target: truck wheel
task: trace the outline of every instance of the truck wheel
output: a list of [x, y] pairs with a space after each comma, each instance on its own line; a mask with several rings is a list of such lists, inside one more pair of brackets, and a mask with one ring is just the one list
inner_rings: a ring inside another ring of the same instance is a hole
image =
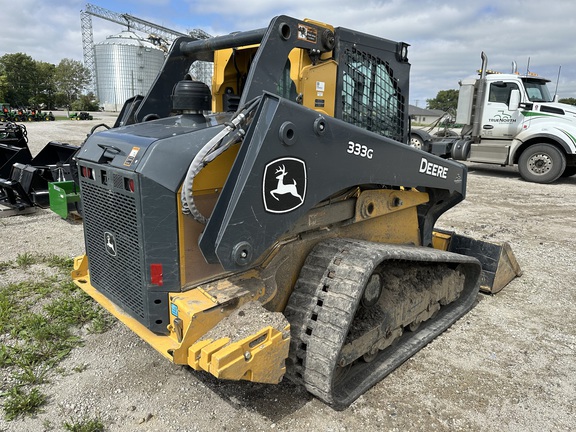
[[539, 183], [551, 183], [558, 179], [562, 174], [566, 167], [566, 159], [564, 154], [554, 146], [550, 144], [536, 144], [527, 148], [520, 156], [518, 164], [520, 175], [527, 181]]
[[423, 145], [423, 141], [422, 140], [418, 135], [412, 134], [411, 133], [410, 142], [410, 146], [411, 146], [418, 149], [422, 149]]

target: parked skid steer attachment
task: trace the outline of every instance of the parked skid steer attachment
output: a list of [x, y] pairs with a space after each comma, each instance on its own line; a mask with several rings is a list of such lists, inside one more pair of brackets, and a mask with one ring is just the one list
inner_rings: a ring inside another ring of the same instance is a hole
[[511, 281], [515, 278], [522, 275], [522, 271], [509, 244], [505, 242], [498, 243], [494, 243], [483, 241], [451, 232], [442, 230], [434, 231], [434, 247], [443, 250], [447, 250], [459, 254], [473, 257], [479, 260], [482, 266], [482, 271], [480, 283], [480, 290], [484, 292], [494, 294], [500, 291]]
[[[433, 227], [440, 216], [465, 198], [467, 170], [464, 165], [422, 152], [407, 145], [409, 137], [407, 45], [312, 21], [280, 16], [273, 19], [268, 28], [197, 41], [184, 37], [174, 42], [161, 72], [147, 95], [128, 100], [114, 128], [90, 135], [77, 155], [87, 255], [75, 259], [74, 282], [172, 362], [227, 379], [278, 384], [285, 375], [337, 409], [347, 406], [472, 308], [478, 294], [482, 270], [479, 260], [451, 244], [449, 234], [440, 242]], [[214, 62], [211, 88], [190, 76], [191, 65], [198, 61]]]
[[14, 163], [28, 163], [32, 160], [32, 156], [28, 146], [28, 142], [26, 129], [24, 125], [19, 125], [15, 123], [7, 122], [9, 123], [0, 123], [0, 178], [9, 178]]
[[0, 123], [0, 217], [27, 213], [35, 210], [34, 206], [47, 207], [49, 203], [49, 183], [54, 181], [71, 179], [70, 168], [70, 160], [79, 147], [63, 143], [50, 142], [33, 158], [28, 145], [27, 132], [25, 126], [14, 123]]

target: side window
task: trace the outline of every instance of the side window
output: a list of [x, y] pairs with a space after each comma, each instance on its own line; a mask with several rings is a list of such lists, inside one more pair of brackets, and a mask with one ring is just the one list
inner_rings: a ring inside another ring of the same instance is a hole
[[537, 89], [532, 88], [528, 88], [527, 90], [528, 96], [530, 100], [537, 98], [538, 98], [541, 96]]
[[287, 59], [282, 75], [280, 79], [277, 84], [277, 95], [295, 102], [297, 98], [296, 85], [292, 80], [290, 76], [290, 72], [291, 64], [290, 59]]
[[497, 82], [490, 84], [489, 97], [488, 101], [493, 102], [502, 103], [508, 105], [510, 101], [510, 94], [513, 89], [520, 89], [516, 83], [511, 83]]
[[399, 90], [391, 68], [388, 63], [370, 54], [352, 49], [348, 49], [344, 52], [341, 64], [342, 78], [342, 91], [341, 95], [342, 107], [342, 120], [387, 137], [402, 141], [404, 125], [402, 121], [406, 109], [403, 96]]
[[546, 100], [543, 96], [541, 92], [539, 87], [532, 86], [528, 85], [526, 85], [526, 91], [528, 95], [528, 98], [532, 101], [542, 101]]

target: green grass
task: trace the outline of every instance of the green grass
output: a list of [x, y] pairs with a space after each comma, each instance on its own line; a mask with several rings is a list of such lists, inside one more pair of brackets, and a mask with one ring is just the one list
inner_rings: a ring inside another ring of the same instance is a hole
[[[14, 261], [0, 263], [0, 281], [2, 273], [14, 270], [30, 273], [34, 272], [29, 281], [0, 285], [0, 333], [2, 337], [0, 345], [0, 368], [9, 379], [0, 384], [2, 389], [4, 416], [8, 421], [23, 416], [36, 414], [47, 401], [40, 389], [40, 385], [49, 382], [51, 376], [61, 373], [62, 369], [58, 365], [74, 348], [82, 344], [82, 340], [78, 335], [81, 328], [90, 332], [101, 333], [109, 329], [113, 322], [112, 317], [81, 290], [74, 285], [70, 279], [73, 260], [52, 255], [26, 254], [19, 255]], [[104, 429], [100, 419], [90, 420], [84, 419], [79, 422], [66, 423], [62, 426], [71, 431], [99, 431]], [[79, 373], [88, 366], [82, 365], [72, 368], [71, 372]], [[47, 267], [56, 270], [55, 274], [46, 275]], [[31, 267], [37, 264], [41, 266]]]
[[26, 268], [37, 262], [37, 261], [36, 257], [31, 254], [27, 253], [23, 253], [25, 254], [19, 254], [16, 259], [16, 264], [20, 267], [22, 267]]
[[5, 271], [10, 268], [11, 268], [11, 263], [7, 262], [1, 262], [0, 265], [0, 273], [4, 272]]
[[42, 261], [51, 267], [60, 269], [60, 270], [68, 272], [72, 269], [73, 265], [73, 258], [69, 258], [61, 257], [54, 255], [46, 255], [48, 256], [43, 256]]
[[19, 268], [27, 268], [34, 264], [44, 264], [49, 267], [67, 272], [71, 270], [73, 266], [73, 258], [62, 257], [52, 254], [32, 254], [27, 252], [22, 254], [18, 254], [17, 258], [13, 261], [0, 262], [0, 273], [4, 272], [10, 269]]
[[64, 422], [63, 426], [66, 431], [75, 432], [101, 432], [105, 431], [103, 422], [99, 418], [91, 419], [84, 418], [77, 421], [72, 420], [71, 422]]
[[46, 397], [36, 388], [32, 388], [28, 393], [17, 387], [13, 387], [8, 392], [4, 404], [5, 418], [10, 421], [15, 419], [21, 415], [28, 414], [36, 414], [46, 402]]

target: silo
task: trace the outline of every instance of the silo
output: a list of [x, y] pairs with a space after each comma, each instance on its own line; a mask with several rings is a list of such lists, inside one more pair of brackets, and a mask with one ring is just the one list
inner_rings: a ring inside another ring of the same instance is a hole
[[124, 31], [118, 34], [110, 36], [105, 40], [95, 45], [95, 65], [97, 81], [97, 95], [101, 105], [107, 111], [119, 111], [127, 99], [138, 94], [145, 95], [153, 83], [164, 62], [165, 54], [159, 47], [129, 31]]

